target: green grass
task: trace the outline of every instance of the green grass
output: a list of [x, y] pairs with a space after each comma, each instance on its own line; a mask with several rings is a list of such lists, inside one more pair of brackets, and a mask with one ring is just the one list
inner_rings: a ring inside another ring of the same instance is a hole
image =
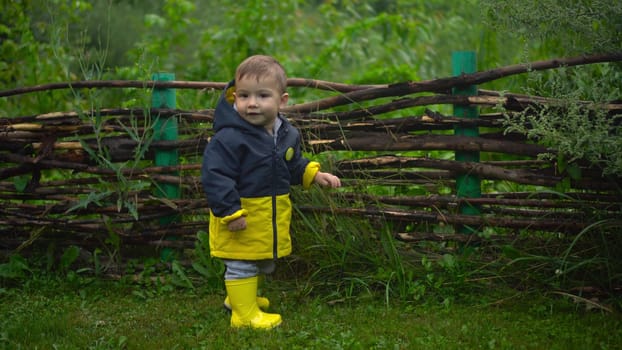
[[367, 295], [338, 302], [328, 302], [321, 296], [305, 296], [286, 282], [272, 281], [266, 293], [273, 303], [272, 311], [281, 313], [284, 320], [282, 326], [272, 331], [231, 330], [228, 323], [228, 315], [222, 308], [223, 293], [212, 294], [199, 290], [180, 290], [161, 285], [145, 290], [135, 284], [116, 282], [94, 281], [86, 286], [55, 281], [27, 283], [22, 286], [0, 289], [0, 349], [617, 349], [622, 343], [622, 318], [620, 314], [586, 310], [584, 306], [556, 296], [545, 297], [530, 293], [509, 298], [497, 303], [457, 302], [444, 306], [427, 302], [386, 304], [384, 297]]

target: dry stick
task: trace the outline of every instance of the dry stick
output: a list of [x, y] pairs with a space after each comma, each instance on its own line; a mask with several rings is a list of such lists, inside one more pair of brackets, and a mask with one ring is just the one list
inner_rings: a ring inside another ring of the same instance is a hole
[[574, 57], [532, 62], [532, 63], [513, 65], [476, 73], [419, 82], [408, 82], [392, 84], [387, 87], [373, 88], [351, 92], [316, 101], [289, 106], [284, 111], [289, 112], [305, 113], [322, 110], [342, 105], [385, 97], [403, 96], [409, 94], [421, 92], [432, 92], [445, 93], [455, 86], [475, 85], [513, 75], [565, 66], [573, 66], [596, 63], [622, 61], [622, 52], [616, 53]]
[[388, 84], [360, 85], [354, 85], [332, 82], [322, 80], [299, 78], [289, 78], [287, 81], [287, 85], [290, 87], [306, 87], [324, 90], [339, 92], [348, 92], [368, 89], [373, 88], [385, 88], [389, 86]]
[[[79, 163], [45, 159], [37, 160], [27, 156], [5, 153], [0, 153], [0, 161], [23, 164], [35, 165], [43, 167], [75, 170], [87, 173], [103, 175], [111, 175], [113, 176], [117, 174], [115, 170]], [[155, 173], [168, 172], [182, 170], [195, 170], [200, 169], [200, 164], [189, 164], [187, 165], [182, 165], [166, 167], [152, 167], [140, 169], [121, 169], [120, 172], [127, 176], [133, 175], [138, 176], [150, 173]]]
[[213, 121], [213, 109], [191, 111], [175, 109], [149, 108], [106, 108], [102, 109], [79, 112], [53, 112], [28, 116], [21, 116], [6, 118], [0, 118], [0, 131], [10, 127], [15, 124], [24, 123], [33, 123], [37, 122], [48, 123], [54, 125], [74, 125], [82, 120], [81, 118], [99, 116], [105, 117], [112, 116], [118, 116], [117, 120], [123, 121], [131, 118], [142, 117], [149, 115], [153, 118], [157, 116], [167, 116], [165, 117], [175, 116], [185, 120], [207, 122]]
[[[411, 222], [427, 222], [435, 224], [440, 223], [450, 225], [467, 225], [476, 227], [481, 226], [487, 226], [502, 227], [518, 229], [526, 229], [573, 233], [577, 233], [589, 225], [589, 223], [573, 220], [568, 220], [537, 218], [495, 217], [462, 215], [445, 213], [437, 213], [428, 211], [370, 208], [328, 208], [304, 206], [300, 206], [297, 208], [304, 212], [328, 212], [333, 214], [348, 215], [364, 217], [377, 217], [389, 220]], [[615, 224], [622, 225], [622, 221], [616, 219]]]
[[515, 142], [496, 140], [491, 140], [480, 137], [471, 137], [448, 135], [389, 135], [370, 132], [370, 133], [360, 132], [350, 136], [346, 139], [328, 140], [322, 143], [312, 145], [316, 151], [331, 150], [376, 151], [401, 151], [424, 150], [471, 151], [495, 152], [536, 157], [540, 154], [551, 152], [553, 151], [546, 147], [534, 144], [524, 144]]
[[[436, 162], [445, 162], [447, 161], [424, 158], [410, 157], [402, 156], [387, 155], [385, 156], [379, 156], [340, 161], [337, 165], [339, 169], [350, 168], [357, 170], [362, 169], [393, 168], [400, 169], [418, 167], [436, 167]], [[549, 164], [542, 161], [528, 161], [530, 165], [533, 162], [538, 162], [534, 164]]]
[[334, 122], [323, 120], [313, 120], [302, 118], [293, 117], [291, 120], [301, 132], [307, 132], [336, 135], [340, 135], [348, 131], [389, 131], [394, 133], [427, 130], [446, 130], [451, 129], [457, 126], [472, 127], [501, 127], [503, 117], [471, 118], [444, 117], [433, 120], [426, 115], [422, 116], [414, 116], [399, 118], [373, 120], [351, 121], [345, 121], [341, 120], [341, 124]]
[[160, 82], [152, 81], [111, 80], [104, 81], [82, 81], [55, 83], [44, 84], [28, 87], [19, 88], [8, 90], [0, 91], [0, 97], [4, 97], [43, 91], [63, 89], [100, 88], [146, 88], [150, 89], [159, 88], [177, 88], [200, 89], [215, 89], [219, 90], [224, 88], [226, 84], [221, 82], [199, 82], [177, 81]]
[[[32, 227], [43, 226], [47, 226], [48, 229], [62, 235], [77, 233], [82, 233], [88, 235], [100, 234], [107, 235], [107, 224], [112, 223], [136, 224], [134, 225], [122, 225], [115, 227], [115, 231], [122, 236], [133, 236], [134, 234], [151, 239], [162, 235], [162, 232], [175, 232], [181, 235], [186, 234], [193, 235], [199, 230], [208, 226], [206, 221], [196, 221], [191, 225], [179, 223], [175, 225], [161, 226], [157, 225], [157, 221], [151, 225], [144, 225], [132, 218], [128, 217], [116, 217], [114, 222], [104, 222], [104, 220], [66, 220], [54, 219], [38, 220], [35, 218], [22, 218], [15, 216], [3, 215], [0, 219], [0, 225], [10, 225], [10, 227], [0, 227], [8, 231], [12, 234], [29, 235]], [[176, 214], [171, 212], [164, 212], [166, 213], [150, 215], [145, 219], [140, 220], [155, 219]]]
[[483, 163], [452, 161], [448, 160], [417, 158], [400, 158], [392, 156], [386, 156], [373, 159], [364, 159], [340, 162], [337, 169], [344, 170], [358, 171], [364, 166], [368, 166], [371, 164], [384, 167], [394, 167], [403, 168], [418, 167], [440, 169], [446, 170], [457, 173], [465, 173], [474, 174], [489, 179], [507, 180], [523, 184], [530, 184], [548, 186], [555, 186], [562, 178], [558, 176], [549, 176], [524, 170], [518, 170], [506, 169]]
[[[194, 235], [198, 229], [207, 227], [207, 221], [197, 221], [190, 223], [178, 223], [174, 225], [160, 226], [156, 224], [152, 225], [145, 225], [144, 222], [172, 215], [179, 214], [179, 211], [173, 211], [168, 208], [161, 208], [156, 212], [149, 213], [141, 216], [138, 221], [129, 215], [122, 215], [118, 212], [116, 216], [109, 216], [107, 220], [101, 218], [97, 219], [71, 219], [72, 215], [78, 215], [73, 212], [60, 218], [43, 217], [21, 214], [14, 211], [8, 211], [0, 209], [1, 216], [0, 219], [0, 227], [8, 225], [12, 234], [30, 234], [31, 228], [39, 226], [45, 226], [51, 231], [55, 231], [63, 235], [73, 232], [78, 233], [92, 234], [99, 233], [106, 235], [107, 231], [106, 227], [110, 224], [135, 224], [130, 226], [118, 226], [114, 229], [122, 236], [134, 236], [126, 232], [137, 232], [141, 237], [152, 238], [162, 235], [161, 232], [173, 232]], [[98, 212], [88, 211], [84, 210], [82, 214], [92, 214], [96, 213], [108, 215], [111, 211]], [[192, 209], [188, 209], [192, 215]]]
[[[0, 209], [0, 213], [8, 220], [9, 217], [28, 219], [38, 223], [44, 219], [39, 215], [50, 214], [65, 214], [70, 215], [67, 217], [75, 216], [96, 214], [105, 215], [110, 218], [110, 222], [131, 222], [136, 221], [127, 212], [119, 211], [116, 205], [109, 205], [103, 207], [91, 204], [87, 206], [69, 211], [75, 204], [74, 198], [59, 197], [58, 203], [51, 205], [49, 198], [45, 198], [47, 203], [37, 205], [17, 204], [8, 210]], [[135, 204], [141, 213], [139, 221], [161, 217], [173, 214], [188, 214], [192, 212], [206, 212], [208, 205], [205, 199], [201, 198], [179, 200], [165, 199], [149, 196], [135, 197]], [[56, 219], [47, 216], [46, 220], [52, 220], [52, 222], [58, 222], [58, 220], [64, 224], [73, 223], [99, 223], [102, 219], [80, 220], [74, 219]]]
[[[312, 117], [317, 118], [321, 118], [340, 121], [358, 119], [365, 119], [398, 110], [419, 106], [447, 104], [469, 105], [476, 106], [503, 106], [506, 110], [517, 111], [523, 111], [528, 105], [540, 104], [544, 102], [542, 97], [524, 98], [515, 98], [509, 95], [501, 97], [491, 96], [470, 96], [434, 95], [432, 96], [422, 96], [411, 98], [402, 98], [388, 103], [345, 112], [323, 113], [313, 113]], [[622, 104], [601, 104], [597, 107], [609, 111], [617, 111], [622, 110]], [[561, 100], [548, 99], [547, 103], [562, 104]], [[594, 105], [594, 102], [580, 101], [585, 105]], [[290, 116], [297, 114], [289, 112]], [[327, 106], [325, 110], [334, 106]], [[290, 111], [289, 107], [284, 110]]]
[[[100, 88], [146, 88], [150, 89], [159, 88], [175, 88], [205, 90], [222, 90], [226, 86], [227, 82], [208, 82], [186, 81], [146, 81], [124, 80], [113, 80], [99, 81], [93, 80], [91, 81], [80, 81], [44, 84], [0, 91], [0, 97], [5, 97], [43, 91], [65, 89]], [[352, 85], [312, 79], [296, 78], [290, 78], [287, 82], [288, 86], [295, 87], [309, 87], [324, 90], [340, 92], [346, 92], [377, 88], [387, 87], [389, 85]]]
[[[622, 203], [620, 200], [615, 201], [611, 196], [604, 195], [593, 198], [589, 201], [579, 201], [570, 199], [550, 198], [532, 199], [510, 198], [499, 198], [495, 197], [487, 198], [467, 198], [452, 196], [433, 195], [417, 196], [376, 196], [357, 193], [344, 193], [339, 196], [351, 203], [361, 202], [366, 203], [379, 203], [404, 206], [417, 207], [447, 207], [451, 206], [456, 207], [461, 204], [472, 205], [477, 205], [527, 207], [538, 207], [568, 209], [588, 208], [609, 209], [617, 209]], [[500, 194], [494, 194], [496, 197]]]
[[[133, 245], [139, 245], [176, 248], [183, 249], [190, 249], [195, 247], [196, 239], [190, 235], [186, 235], [192, 237], [183, 237], [183, 235], [178, 232], [174, 232], [170, 233], [164, 233], [156, 239], [137, 237], [122, 238], [122, 246]], [[62, 243], [65, 245], [74, 245], [86, 248], [96, 248], [101, 247], [102, 239], [98, 237], [81, 237], [81, 239], [69, 239], [65, 237], [62, 237]], [[17, 247], [25, 240], [23, 239], [10, 239], [3, 239], [2, 244], [10, 248]], [[58, 243], [61, 238], [56, 238], [42, 237], [37, 239], [37, 242], [45, 245], [51, 243]], [[176, 237], [176, 240], [164, 240], [164, 238], [168, 236]], [[102, 228], [103, 232], [105, 232], [105, 228]]]
[[510, 235], [494, 235], [485, 237], [486, 238], [475, 235], [455, 234], [445, 234], [422, 232], [411, 232], [405, 233], [401, 232], [394, 235], [396, 239], [406, 242], [411, 243], [426, 241], [453, 241], [465, 243], [472, 242], [485, 242], [483, 243], [494, 241], [514, 241], [518, 236]]
[[579, 192], [564, 193], [552, 192], [507, 192], [502, 194], [496, 193], [482, 193], [482, 198], [497, 198], [501, 195], [503, 198], [510, 199], [539, 199], [562, 200], [591, 201], [605, 201], [622, 205], [622, 198], [614, 194], [589, 193]]
[[[495, 206], [493, 207], [488, 207], [483, 209], [483, 213], [505, 216], [537, 217], [547, 218], [552, 219], [552, 218], [559, 219], [582, 219], [589, 220], [594, 217], [592, 212], [575, 210], [563, 210], [553, 211], [549, 208], [545, 209], [521, 208], [512, 208]], [[608, 219], [614, 219], [619, 216], [619, 212], [613, 213], [601, 212], [599, 215], [599, 220]]]

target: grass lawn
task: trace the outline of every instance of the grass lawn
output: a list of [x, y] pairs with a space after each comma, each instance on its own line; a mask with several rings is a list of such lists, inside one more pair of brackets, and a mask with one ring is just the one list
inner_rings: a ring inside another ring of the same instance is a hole
[[223, 294], [167, 288], [145, 290], [136, 285], [113, 282], [96, 281], [79, 287], [57, 282], [43, 285], [0, 289], [0, 349], [7, 349], [617, 349], [622, 348], [622, 318], [619, 312], [587, 311], [584, 306], [565, 299], [540, 296], [534, 294], [518, 295], [503, 302], [486, 304], [453, 302], [449, 307], [429, 302], [396, 302], [386, 305], [383, 298], [362, 297], [334, 303], [325, 302], [325, 298], [304, 296], [294, 290], [269, 290], [265, 293], [273, 303], [271, 310], [282, 314], [285, 323], [273, 331], [230, 330], [228, 315], [222, 307]]

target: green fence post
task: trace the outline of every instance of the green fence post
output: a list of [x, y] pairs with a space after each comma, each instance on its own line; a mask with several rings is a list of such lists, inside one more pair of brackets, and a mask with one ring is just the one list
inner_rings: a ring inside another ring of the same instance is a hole
[[[163, 117], [159, 115], [155, 118], [154, 129], [154, 141], [172, 141], [178, 139], [178, 125], [176, 117]], [[169, 109], [176, 109], [176, 91], [172, 88], [160, 88], [156, 87], [153, 91], [152, 96], [152, 108]], [[177, 166], [179, 163], [178, 149], [169, 149], [155, 148], [155, 166]], [[171, 199], [180, 198], [180, 194], [181, 190], [179, 184], [163, 183], [156, 183], [156, 196]], [[176, 76], [172, 73], [156, 73], [152, 75], [152, 81], [174, 81]], [[172, 258], [173, 250], [169, 248], [164, 248], [161, 252], [161, 257], [163, 261], [168, 261]], [[166, 225], [175, 222], [178, 218], [174, 215], [160, 218], [160, 225]], [[175, 239], [173, 236], [168, 238]]]
[[[477, 198], [481, 197], [481, 182], [478, 175], [470, 174], [459, 174], [456, 179], [456, 189], [457, 197], [462, 198]], [[457, 51], [452, 53], [452, 75], [457, 76], [476, 72], [476, 56], [474, 51]], [[464, 118], [479, 118], [479, 111], [477, 107], [462, 105], [453, 105], [453, 112], [454, 116]], [[473, 152], [469, 151], [455, 151], [455, 160], [463, 162], [480, 162], [480, 155], [478, 151]], [[478, 127], [470, 127], [456, 126], [454, 129], [454, 135], [476, 137], [480, 136]], [[452, 88], [452, 94], [457, 95], [477, 95], [477, 85], [470, 85]], [[460, 213], [468, 215], [480, 215], [480, 208], [476, 206], [465, 204], [460, 204]], [[473, 233], [477, 230], [468, 226], [461, 225], [458, 230], [462, 233]]]

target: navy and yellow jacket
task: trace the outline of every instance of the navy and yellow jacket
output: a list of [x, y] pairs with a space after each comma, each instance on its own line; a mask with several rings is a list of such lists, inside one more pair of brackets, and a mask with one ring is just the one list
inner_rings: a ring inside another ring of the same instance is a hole
[[[302, 156], [301, 152], [299, 132], [283, 117], [279, 115], [281, 125], [276, 134], [276, 140], [261, 126], [255, 126], [242, 119], [233, 107], [231, 98], [227, 98], [235, 86], [233, 81], [227, 85], [216, 106], [213, 128], [215, 133], [204, 150], [202, 169], [202, 183], [210, 209], [209, 239], [211, 255], [220, 258], [243, 260], [254, 260], [279, 258], [290, 254], [292, 249], [289, 229], [292, 210], [289, 194], [291, 185], [302, 185], [309, 188], [319, 168], [319, 163], [310, 161]], [[233, 232], [228, 230], [227, 223], [241, 216], [245, 216], [248, 228]]]

